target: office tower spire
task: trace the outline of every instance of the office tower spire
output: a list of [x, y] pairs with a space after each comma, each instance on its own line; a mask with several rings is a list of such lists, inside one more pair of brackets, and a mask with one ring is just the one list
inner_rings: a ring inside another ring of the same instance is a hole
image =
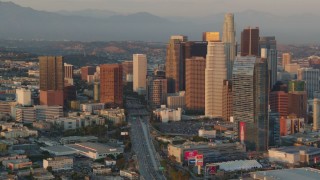
[[223, 42], [208, 42], [206, 62], [205, 77], [205, 115], [211, 117], [223, 117], [223, 92], [224, 82], [227, 78], [227, 67], [225, 51], [225, 47]]
[[233, 63], [237, 54], [236, 45], [235, 35], [236, 35], [234, 23], [234, 14], [230, 13], [226, 13], [224, 18], [223, 33], [222, 40], [225, 44], [227, 64], [228, 72], [228, 79], [231, 79], [232, 77], [232, 71]]

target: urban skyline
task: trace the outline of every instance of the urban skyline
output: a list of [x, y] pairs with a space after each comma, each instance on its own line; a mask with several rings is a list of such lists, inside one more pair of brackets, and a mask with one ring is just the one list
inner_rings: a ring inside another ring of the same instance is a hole
[[[320, 173], [320, 45], [288, 46], [279, 44], [279, 33], [265, 33], [266, 27], [255, 24], [244, 26], [235, 13], [225, 13], [219, 17], [220, 25], [206, 30], [200, 23], [184, 25], [173, 21], [168, 24], [162, 19], [146, 13], [139, 13], [133, 16], [117, 16], [112, 22], [118, 25], [113, 26], [98, 18], [51, 14], [20, 7], [12, 3], [0, 3], [0, 11], [8, 15], [0, 19], [0, 26], [18, 25], [21, 29], [31, 30], [35, 38], [43, 33], [62, 32], [65, 37], [73, 36], [60, 22], [70, 25], [72, 32], [83, 31], [82, 38], [91, 37], [87, 32], [95, 33], [95, 26], [88, 26], [93, 30], [87, 30], [85, 21], [96, 21], [101, 29], [113, 28], [114, 32], [110, 34], [116, 41], [104, 42], [102, 38], [95, 42], [68, 41], [22, 40], [4, 40], [5, 44], [1, 45], [1, 38], [8, 39], [12, 36], [0, 34], [0, 143], [1, 179], [140, 179], [151, 180], [246, 179], [251, 180], [274, 179], [302, 179], [319, 180]], [[195, 0], [163, 0], [156, 0], [151, 3], [159, 10], [170, 3], [170, 7], [183, 7], [175, 12], [181, 13], [193, 4], [194, 13], [207, 3], [215, 4], [206, 0], [195, 6]], [[116, 36], [126, 34], [124, 30], [131, 32], [138, 31], [142, 37], [160, 34], [166, 37], [167, 43], [124, 41]], [[198, 37], [195, 41], [185, 31], [167, 32], [161, 30], [156, 33], [150, 24], [165, 28], [200, 26], [197, 31]], [[106, 0], [115, 11], [118, 3], [134, 10], [139, 3], [143, 9], [149, 6], [150, 0], [122, 0], [116, 1]], [[243, 2], [215, 0], [217, 7], [232, 4], [244, 8]], [[24, 17], [31, 15], [31, 21], [20, 22], [18, 16], [21, 9]], [[59, 0], [54, 8], [75, 1], [69, 0], [63, 2]], [[21, 25], [36, 26], [41, 32], [26, 28]], [[244, 0], [251, 7], [256, 7], [256, 1]], [[76, 8], [81, 8], [89, 0], [81, 0]], [[25, 0], [30, 5], [38, 0]], [[96, 6], [102, 0], [93, 0]], [[207, 18], [206, 23], [210, 24], [213, 20]], [[291, 24], [284, 20], [281, 25]], [[44, 26], [38, 26], [35, 21], [40, 22]], [[304, 30], [300, 38], [308, 32]]]

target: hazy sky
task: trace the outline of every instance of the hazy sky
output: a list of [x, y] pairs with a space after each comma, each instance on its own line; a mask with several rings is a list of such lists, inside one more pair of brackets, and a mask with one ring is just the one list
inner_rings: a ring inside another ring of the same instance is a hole
[[300, 14], [307, 13], [320, 14], [319, 8], [320, 4], [320, 0], [1, 0], [4, 1], [11, 1], [23, 6], [27, 6], [39, 10], [53, 11], [64, 10], [78, 10], [91, 8], [94, 9], [104, 9], [124, 13], [140, 12], [142, 11], [151, 13], [162, 16], [203, 16], [223, 12], [238, 12], [250, 9], [267, 12], [280, 15]]

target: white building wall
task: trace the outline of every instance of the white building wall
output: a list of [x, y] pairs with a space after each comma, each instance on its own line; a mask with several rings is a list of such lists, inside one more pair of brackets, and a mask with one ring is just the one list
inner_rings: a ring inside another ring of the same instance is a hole
[[223, 113], [223, 81], [227, 79], [227, 67], [224, 43], [220, 42], [208, 42], [207, 55], [206, 59], [205, 80], [205, 115], [211, 117], [222, 117]]
[[22, 89], [17, 89], [16, 92], [16, 99], [17, 103], [22, 105], [25, 106], [30, 106], [32, 105], [31, 96], [31, 91], [27, 89], [21, 88]]

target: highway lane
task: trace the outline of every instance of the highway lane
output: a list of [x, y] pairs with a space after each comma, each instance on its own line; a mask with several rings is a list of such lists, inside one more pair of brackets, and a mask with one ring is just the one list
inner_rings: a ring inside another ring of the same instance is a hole
[[[148, 125], [148, 121], [147, 117], [140, 118], [140, 116], [136, 117], [137, 114], [145, 115], [145, 109], [135, 108], [133, 107], [138, 107], [133, 105], [128, 111], [130, 128], [130, 134], [132, 145], [133, 150], [137, 156], [139, 168], [140, 175], [142, 176], [142, 179], [149, 180], [165, 180], [166, 178], [160, 170], [159, 172], [160, 163], [156, 152], [152, 142]], [[134, 114], [136, 116], [130, 116], [130, 114]]]

